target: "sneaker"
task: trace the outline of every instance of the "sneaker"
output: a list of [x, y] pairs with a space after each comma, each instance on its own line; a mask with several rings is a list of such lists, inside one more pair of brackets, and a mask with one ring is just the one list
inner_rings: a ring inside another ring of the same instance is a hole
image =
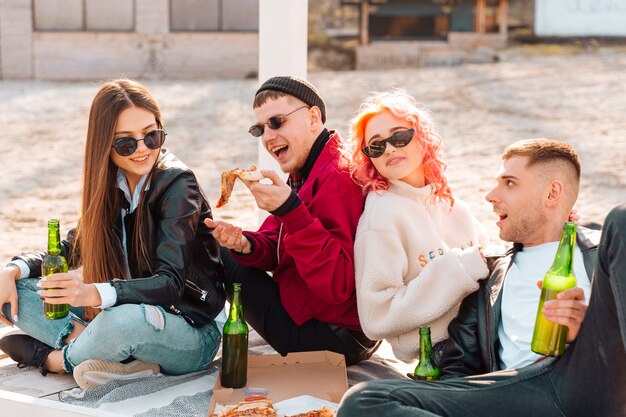
[[0, 339], [0, 349], [7, 354], [10, 358], [16, 362], [18, 368], [30, 367], [32, 366], [37, 367], [42, 375], [46, 376], [50, 371], [45, 367], [44, 363], [47, 357], [54, 349], [42, 342], [30, 336], [23, 334], [8, 334]]
[[83, 362], [74, 368], [73, 374], [74, 378], [79, 386], [84, 389], [98, 387], [111, 381], [120, 380], [129, 380], [154, 376], [159, 375], [160, 369], [158, 364], [144, 362], [136, 360], [126, 364], [118, 362], [94, 359], [90, 359]]

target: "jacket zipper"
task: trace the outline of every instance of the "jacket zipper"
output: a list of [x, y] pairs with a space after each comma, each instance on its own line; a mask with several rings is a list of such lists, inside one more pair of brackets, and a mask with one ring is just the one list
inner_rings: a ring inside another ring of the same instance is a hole
[[277, 254], [277, 266], [279, 262], [280, 264], [280, 247], [281, 237], [282, 235], [283, 223], [281, 222], [279, 230], [278, 240], [277, 245], [277, 250], [276, 248]]
[[493, 328], [493, 317], [494, 313], [493, 308], [490, 308], [491, 304], [491, 292], [485, 285], [485, 289], [487, 289], [487, 296], [486, 298], [487, 302], [485, 306], [486, 311], [487, 325], [487, 335], [488, 339], [487, 341], [489, 348], [489, 361], [488, 366], [489, 372], [495, 371], [494, 366], [494, 336], [492, 326]]
[[195, 290], [201, 293], [200, 299], [201, 301], [205, 301], [208, 294], [208, 291], [200, 288], [197, 284], [191, 281], [186, 279], [187, 286], [194, 290]]

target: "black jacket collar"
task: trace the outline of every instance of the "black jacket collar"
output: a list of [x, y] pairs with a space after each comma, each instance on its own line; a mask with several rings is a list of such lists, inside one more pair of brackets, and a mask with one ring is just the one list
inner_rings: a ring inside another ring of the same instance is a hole
[[325, 127], [313, 144], [308, 156], [303, 167], [298, 170], [298, 174], [305, 180], [307, 179], [314, 165], [329, 139], [330, 137], [330, 133]]

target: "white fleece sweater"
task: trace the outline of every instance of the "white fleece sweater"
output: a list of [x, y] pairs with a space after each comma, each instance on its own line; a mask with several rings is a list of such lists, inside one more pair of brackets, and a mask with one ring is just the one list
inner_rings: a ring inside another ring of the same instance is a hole
[[478, 289], [478, 280], [487, 276], [488, 270], [478, 250], [478, 245], [486, 246], [487, 235], [464, 201], [456, 199], [452, 209], [443, 204], [434, 202], [433, 187], [428, 185], [419, 189], [401, 181], [390, 181], [389, 189], [381, 193], [369, 192], [364, 211], [359, 222], [355, 243], [355, 264], [357, 301], [360, 320], [364, 332], [370, 339], [387, 339], [392, 346], [395, 356], [400, 360], [409, 361], [419, 356], [419, 326], [430, 325], [433, 344], [448, 338], [447, 327], [451, 320], [457, 315], [460, 303], [464, 297]]

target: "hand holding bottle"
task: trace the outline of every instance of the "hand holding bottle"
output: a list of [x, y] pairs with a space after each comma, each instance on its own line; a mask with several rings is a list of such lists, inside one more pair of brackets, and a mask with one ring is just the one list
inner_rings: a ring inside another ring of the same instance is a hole
[[545, 303], [562, 300], [558, 294], [576, 288], [576, 278], [574, 272], [574, 251], [576, 239], [576, 224], [566, 221], [553, 264], [548, 270], [544, 277], [531, 344], [532, 351], [539, 354], [558, 357], [564, 354], [567, 341], [572, 339], [568, 335], [569, 327], [548, 319], [543, 312]]
[[85, 284], [82, 279], [82, 274], [77, 270], [65, 273], [58, 273], [44, 277], [36, 284], [43, 289], [37, 292], [43, 298], [45, 302], [51, 304], [69, 304], [73, 306], [98, 306], [102, 303], [100, 295], [94, 284]]
[[[588, 307], [585, 301], [585, 296], [581, 287], [575, 287], [570, 289], [563, 291], [557, 295], [557, 299], [545, 302], [542, 311], [545, 317], [552, 322], [563, 325], [568, 327], [567, 343], [571, 343], [575, 340], [582, 324]], [[537, 286], [542, 289], [542, 280], [537, 280]]]

